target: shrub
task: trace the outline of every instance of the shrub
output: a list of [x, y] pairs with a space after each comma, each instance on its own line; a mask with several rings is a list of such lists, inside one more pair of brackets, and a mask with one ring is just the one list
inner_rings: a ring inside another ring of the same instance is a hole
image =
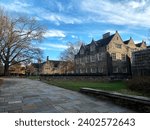
[[137, 91], [147, 95], [150, 95], [150, 77], [136, 77], [127, 81], [127, 87], [132, 90], [135, 91]]

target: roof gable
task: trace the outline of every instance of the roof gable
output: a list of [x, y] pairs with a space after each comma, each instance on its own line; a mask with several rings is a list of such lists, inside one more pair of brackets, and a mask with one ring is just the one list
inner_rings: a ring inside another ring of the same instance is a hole
[[146, 42], [142, 41], [141, 43], [134, 44], [138, 47], [141, 47], [146, 48]]
[[124, 44], [128, 46], [133, 47], [135, 48], [136, 46], [132, 38], [130, 36], [130, 39], [125, 41], [124, 40]]

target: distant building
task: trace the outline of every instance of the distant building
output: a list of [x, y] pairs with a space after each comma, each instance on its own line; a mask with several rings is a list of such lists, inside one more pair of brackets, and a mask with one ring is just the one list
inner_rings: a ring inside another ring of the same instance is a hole
[[133, 54], [132, 59], [132, 70], [133, 76], [150, 76], [150, 49], [149, 47], [146, 49], [134, 52], [133, 52], [132, 56]]
[[9, 74], [12, 75], [25, 75], [25, 66], [21, 65], [21, 63], [18, 63], [9, 67]]
[[41, 68], [42, 64], [40, 63], [33, 63], [29, 65], [26, 67], [26, 75], [39, 75], [41, 72]]
[[62, 61], [49, 60], [47, 56], [47, 61], [42, 63], [41, 70], [41, 74], [61, 74], [62, 73], [61, 69]]
[[86, 45], [82, 45], [79, 51], [75, 57], [75, 73], [80, 74], [92, 74], [111, 75], [131, 75], [131, 62], [132, 52], [144, 49], [146, 48], [146, 44], [143, 40], [141, 43], [137, 44], [136, 45], [131, 37], [128, 41], [123, 41], [121, 37], [117, 31], [116, 32], [116, 33], [112, 35], [109, 34], [111, 33], [107, 33], [103, 35], [102, 39], [95, 41], [96, 40], [92, 39], [91, 43]]
[[71, 69], [70, 71], [70, 68], [68, 68], [69, 63], [64, 61], [50, 60], [49, 61], [49, 57], [48, 56], [46, 61], [41, 63], [42, 62], [34, 63], [33, 63], [27, 67], [27, 71], [26, 71], [28, 75], [32, 75], [47, 74], [61, 74], [70, 73]]

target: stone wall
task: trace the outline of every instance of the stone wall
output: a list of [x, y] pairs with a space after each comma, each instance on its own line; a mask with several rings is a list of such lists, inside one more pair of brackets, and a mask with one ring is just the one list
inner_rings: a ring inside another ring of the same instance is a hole
[[40, 76], [40, 80], [69, 80], [67, 81], [72, 80], [76, 81], [75, 80], [79, 81], [77, 80], [84, 81], [108, 81], [117, 80], [128, 79], [132, 77], [128, 77], [130, 76], [119, 74], [121, 75], [117, 74], [119, 75], [109, 76], [95, 75], [42, 75]]

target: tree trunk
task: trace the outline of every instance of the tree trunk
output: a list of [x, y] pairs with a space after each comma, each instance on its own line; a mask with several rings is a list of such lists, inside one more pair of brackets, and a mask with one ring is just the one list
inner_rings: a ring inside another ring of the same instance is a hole
[[9, 74], [9, 64], [5, 63], [4, 68], [4, 76], [8, 76]]

